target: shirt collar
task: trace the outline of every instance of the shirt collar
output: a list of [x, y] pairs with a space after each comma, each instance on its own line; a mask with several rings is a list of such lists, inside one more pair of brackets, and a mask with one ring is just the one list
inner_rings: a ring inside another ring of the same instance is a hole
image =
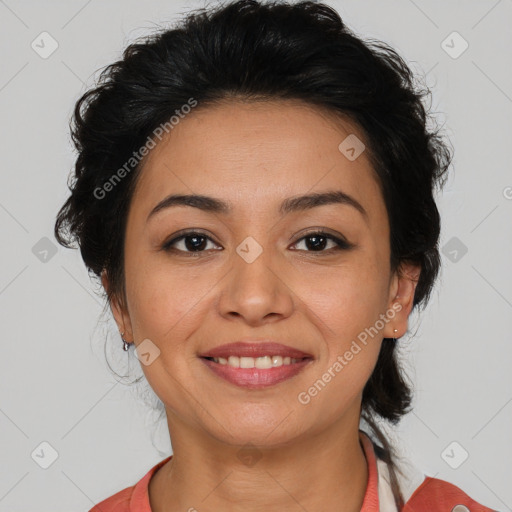
[[379, 478], [377, 466], [377, 461], [372, 441], [367, 434], [360, 430], [359, 435], [360, 442], [367, 462], [368, 472], [368, 478], [366, 490], [363, 501], [361, 512], [379, 512], [379, 495], [378, 490]]

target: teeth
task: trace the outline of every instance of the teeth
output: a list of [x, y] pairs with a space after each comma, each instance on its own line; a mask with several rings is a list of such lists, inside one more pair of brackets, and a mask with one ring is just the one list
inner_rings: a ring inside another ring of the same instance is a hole
[[231, 356], [227, 359], [222, 357], [218, 358], [213, 358], [214, 362], [224, 365], [228, 365], [237, 368], [251, 368], [255, 367], [259, 369], [266, 369], [274, 367], [278, 367], [284, 365], [289, 365], [301, 361], [302, 359], [278, 356], [265, 356], [256, 358], [250, 357], [245, 357]]

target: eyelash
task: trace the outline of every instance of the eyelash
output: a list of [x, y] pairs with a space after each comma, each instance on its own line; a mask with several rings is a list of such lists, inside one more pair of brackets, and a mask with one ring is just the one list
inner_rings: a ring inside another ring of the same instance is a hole
[[[333, 241], [336, 245], [336, 247], [326, 250], [315, 251], [309, 250], [303, 252], [331, 254], [331, 251], [349, 250], [356, 246], [343, 239], [337, 237], [321, 229], [319, 229], [308, 233], [296, 241], [293, 245], [297, 244], [305, 239], [310, 238], [316, 235]], [[163, 244], [162, 249], [168, 252], [177, 252], [189, 255], [198, 255], [207, 250], [197, 251], [185, 251], [173, 248], [172, 245], [186, 238], [199, 235], [214, 243], [216, 243], [207, 235], [199, 231], [195, 231], [191, 230], [183, 233], [179, 236]]]

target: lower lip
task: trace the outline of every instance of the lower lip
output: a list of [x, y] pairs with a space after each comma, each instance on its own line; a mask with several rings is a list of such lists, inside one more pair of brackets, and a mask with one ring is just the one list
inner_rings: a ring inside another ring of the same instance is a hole
[[298, 362], [267, 369], [249, 368], [236, 368], [228, 365], [224, 365], [202, 357], [200, 359], [216, 374], [229, 382], [238, 386], [253, 389], [259, 389], [269, 387], [284, 381], [300, 373], [312, 360], [311, 357]]

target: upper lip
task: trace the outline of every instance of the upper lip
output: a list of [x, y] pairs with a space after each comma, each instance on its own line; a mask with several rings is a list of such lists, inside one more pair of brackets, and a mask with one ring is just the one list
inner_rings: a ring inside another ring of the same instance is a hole
[[200, 357], [230, 358], [228, 356], [249, 357], [256, 358], [266, 356], [272, 356], [277, 355], [283, 357], [288, 357], [300, 359], [305, 358], [312, 358], [312, 355], [292, 347], [272, 341], [258, 342], [248, 342], [238, 341], [231, 343], [221, 345], [200, 354]]

